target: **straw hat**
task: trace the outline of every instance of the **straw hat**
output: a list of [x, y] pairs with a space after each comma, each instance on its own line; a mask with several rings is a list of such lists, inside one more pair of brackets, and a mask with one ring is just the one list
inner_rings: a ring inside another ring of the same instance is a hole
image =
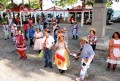
[[7, 24], [6, 20], [5, 22], [4, 20], [3, 24]]
[[96, 29], [92, 27], [88, 29], [90, 30], [88, 31], [92, 31], [96, 32]]
[[89, 42], [88, 38], [86, 37], [82, 37], [81, 39], [87, 41], [85, 42]]

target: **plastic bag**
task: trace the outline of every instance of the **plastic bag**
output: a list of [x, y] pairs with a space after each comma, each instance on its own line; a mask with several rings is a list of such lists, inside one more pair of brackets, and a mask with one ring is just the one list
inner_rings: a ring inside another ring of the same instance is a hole
[[43, 50], [42, 50], [39, 55], [39, 58], [42, 59], [44, 55], [44, 54]]

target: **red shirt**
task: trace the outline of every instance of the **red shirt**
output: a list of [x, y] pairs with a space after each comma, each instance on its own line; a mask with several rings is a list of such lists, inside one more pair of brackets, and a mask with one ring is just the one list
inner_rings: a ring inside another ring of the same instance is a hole
[[28, 30], [28, 25], [26, 24], [24, 24], [24, 30]]

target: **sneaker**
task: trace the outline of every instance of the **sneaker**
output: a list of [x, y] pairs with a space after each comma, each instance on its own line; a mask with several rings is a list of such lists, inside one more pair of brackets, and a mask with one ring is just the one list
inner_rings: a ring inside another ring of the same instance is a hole
[[45, 65], [44, 68], [48, 67], [49, 66]]

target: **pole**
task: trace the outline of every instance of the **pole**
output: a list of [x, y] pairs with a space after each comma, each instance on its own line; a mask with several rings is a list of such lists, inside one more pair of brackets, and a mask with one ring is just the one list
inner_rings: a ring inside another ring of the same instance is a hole
[[36, 13], [35, 11], [34, 13], [35, 21], [35, 25], [37, 25]]
[[83, 0], [82, 3], [82, 8], [81, 21], [81, 27], [83, 27], [84, 21], [84, 14], [85, 4], [85, 0]]
[[[11, 0], [12, 8], [14, 8], [14, 5], [13, 0]], [[15, 15], [13, 11], [13, 21], [15, 21]]]
[[81, 27], [83, 27], [84, 21], [84, 11], [82, 11], [81, 18]]
[[64, 22], [65, 20], [65, 11], [64, 13]]
[[88, 18], [90, 21], [90, 10], [89, 13], [89, 18]]
[[22, 23], [21, 12], [20, 13], [20, 24], [22, 28]]

